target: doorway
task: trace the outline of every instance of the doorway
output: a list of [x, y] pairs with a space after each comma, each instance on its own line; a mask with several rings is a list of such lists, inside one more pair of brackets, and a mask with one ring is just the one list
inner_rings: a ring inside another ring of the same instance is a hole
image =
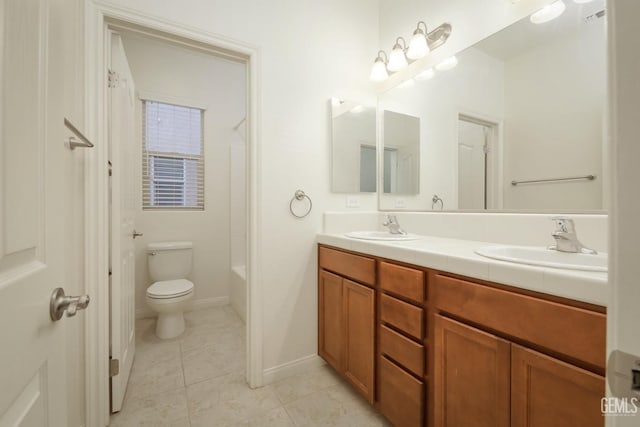
[[459, 114], [457, 123], [458, 183], [458, 209], [465, 210], [483, 210], [495, 208], [497, 203], [495, 195], [497, 183], [495, 179], [496, 173], [494, 169], [497, 146], [498, 124], [467, 115]]
[[[247, 310], [245, 379], [251, 388], [262, 386], [261, 327], [260, 323], [259, 290], [254, 278], [258, 277], [256, 260], [258, 227], [258, 190], [257, 180], [259, 165], [257, 143], [259, 116], [258, 102], [259, 82], [257, 76], [258, 52], [254, 48], [178, 25], [159, 22], [150, 17], [106, 6], [91, 4], [87, 13], [92, 17], [87, 32], [88, 45], [104, 46], [110, 31], [130, 31], [198, 51], [202, 54], [214, 55], [246, 65], [245, 89], [246, 115], [244, 131], [246, 138], [246, 193], [246, 236], [245, 240], [246, 256], [246, 302]], [[109, 370], [108, 362], [109, 346], [107, 332], [109, 327], [109, 311], [107, 283], [109, 261], [106, 250], [109, 233], [105, 218], [108, 211], [108, 181], [100, 171], [105, 171], [109, 154], [106, 148], [100, 147], [91, 159], [87, 172], [92, 188], [88, 190], [88, 205], [93, 207], [97, 215], [86, 223], [88, 235], [101, 237], [87, 247], [87, 265], [88, 277], [99, 304], [88, 323], [87, 371], [92, 373], [93, 379], [89, 382], [87, 399], [89, 419], [103, 424], [108, 418]], [[87, 111], [88, 132], [100, 139], [107, 134], [107, 128], [101, 124], [108, 120], [106, 81], [108, 76], [100, 70], [106, 69], [106, 52], [87, 51], [87, 84], [89, 88]], [[230, 129], [237, 133], [238, 129]]]

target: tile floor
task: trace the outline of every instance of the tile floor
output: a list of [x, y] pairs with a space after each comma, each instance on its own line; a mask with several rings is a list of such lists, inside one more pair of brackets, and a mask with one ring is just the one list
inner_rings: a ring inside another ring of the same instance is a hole
[[328, 367], [323, 366], [252, 391], [246, 384], [244, 378], [245, 352], [245, 326], [230, 306], [225, 306], [186, 313], [187, 329], [183, 335], [173, 340], [160, 340], [154, 336], [154, 319], [139, 320], [137, 324], [136, 356], [122, 411], [111, 417], [111, 426], [195, 427], [208, 426], [337, 426], [352, 427], [389, 426], [385, 419], [375, 412], [366, 401]]

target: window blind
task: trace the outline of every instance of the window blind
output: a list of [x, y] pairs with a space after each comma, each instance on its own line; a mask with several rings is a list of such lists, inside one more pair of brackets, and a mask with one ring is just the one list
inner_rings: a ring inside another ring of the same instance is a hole
[[189, 107], [143, 100], [142, 116], [143, 160], [143, 209], [189, 209], [204, 210], [204, 183], [203, 110]]

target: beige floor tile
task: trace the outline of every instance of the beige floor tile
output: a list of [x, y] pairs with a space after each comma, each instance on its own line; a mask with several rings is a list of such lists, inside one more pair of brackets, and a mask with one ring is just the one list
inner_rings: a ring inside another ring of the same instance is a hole
[[363, 398], [353, 392], [346, 383], [340, 383], [325, 390], [317, 392], [285, 405], [285, 408], [297, 427], [316, 426], [342, 426], [346, 427], [359, 426], [389, 426], [382, 416], [376, 413]]
[[246, 424], [247, 427], [295, 427], [291, 419], [286, 411], [283, 407], [278, 407], [258, 416], [255, 417], [249, 420]]
[[135, 363], [142, 366], [153, 365], [157, 363], [168, 362], [178, 360], [181, 358], [181, 349], [179, 341], [168, 341], [170, 342], [146, 343], [137, 343], [135, 351]]
[[246, 355], [243, 344], [235, 346], [220, 342], [220, 343], [203, 347], [183, 353], [183, 365], [186, 385], [190, 385], [208, 379], [232, 373], [239, 374], [243, 374], [245, 370], [246, 360]]
[[178, 351], [178, 356], [173, 359], [151, 362], [148, 360], [144, 363], [144, 356], [135, 359], [125, 397], [135, 399], [180, 388], [185, 386], [182, 362]]
[[181, 336], [171, 340], [161, 340], [155, 336], [155, 319], [140, 319], [136, 325], [136, 356], [122, 412], [112, 417], [112, 424], [117, 427], [125, 426], [182, 427], [214, 426], [273, 427], [324, 426], [365, 427], [390, 425], [327, 365], [262, 388], [251, 390], [244, 381], [245, 357], [245, 326], [231, 307], [225, 306], [185, 313], [186, 331]]
[[339, 376], [328, 365], [324, 365], [308, 372], [290, 377], [283, 380], [272, 385], [273, 388], [280, 401], [284, 404], [294, 401], [314, 393], [328, 388], [342, 382]]
[[222, 425], [247, 421], [262, 414], [266, 411], [280, 407], [280, 403], [272, 389], [269, 386], [251, 390], [245, 382], [244, 375], [230, 374], [201, 382], [187, 387], [189, 411], [192, 426], [201, 426]]
[[189, 329], [181, 339], [181, 347], [183, 352], [199, 349], [205, 346], [217, 345], [218, 346], [245, 346], [245, 327], [242, 325], [229, 325], [224, 327], [216, 325], [203, 325]]
[[230, 306], [222, 306], [209, 309], [198, 310], [185, 313], [185, 319], [187, 328], [193, 328], [201, 325], [210, 326], [225, 327], [243, 324], [242, 320]]
[[153, 426], [160, 426], [183, 427], [189, 425], [186, 393], [184, 389], [180, 389], [164, 393], [157, 394], [147, 397], [141, 398], [127, 399], [124, 404], [123, 409], [120, 413], [116, 414], [111, 417], [111, 425], [116, 427]]

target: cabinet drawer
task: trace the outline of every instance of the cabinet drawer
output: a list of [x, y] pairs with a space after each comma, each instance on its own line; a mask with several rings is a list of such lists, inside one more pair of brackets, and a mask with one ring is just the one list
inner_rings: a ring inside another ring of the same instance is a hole
[[420, 340], [423, 338], [423, 310], [410, 304], [384, 294], [380, 294], [380, 315], [381, 321], [387, 323]]
[[344, 252], [320, 246], [319, 251], [319, 264], [321, 268], [328, 270], [372, 286], [375, 284], [375, 260], [373, 259], [351, 254]]
[[422, 426], [423, 414], [423, 403], [424, 384], [416, 379], [382, 355], [379, 359], [379, 391], [378, 395], [380, 412], [395, 426], [404, 427], [414, 427]]
[[380, 329], [379, 340], [380, 352], [397, 362], [405, 368], [422, 378], [424, 371], [424, 347], [386, 327], [381, 324]]
[[385, 262], [381, 262], [379, 268], [379, 281], [381, 288], [388, 291], [409, 299], [421, 305], [425, 298], [424, 272], [414, 269], [396, 265]]
[[592, 311], [517, 293], [437, 274], [432, 292], [433, 300], [438, 309], [468, 320], [488, 328], [585, 362], [604, 370], [606, 350], [606, 315]]

